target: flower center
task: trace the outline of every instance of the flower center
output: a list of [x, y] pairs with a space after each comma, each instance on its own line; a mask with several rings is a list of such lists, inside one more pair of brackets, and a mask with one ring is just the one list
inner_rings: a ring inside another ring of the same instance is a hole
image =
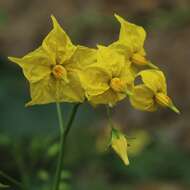
[[148, 64], [148, 62], [145, 57], [139, 54], [140, 53], [137, 53], [133, 54], [132, 58], [132, 62], [138, 65], [143, 65], [141, 66], [146, 65]]
[[116, 77], [112, 79], [111, 78], [110, 87], [116, 92], [123, 92], [125, 89], [125, 84], [120, 78]]
[[66, 69], [64, 67], [60, 65], [55, 65], [53, 68], [52, 72], [54, 76], [56, 79], [60, 79], [66, 77], [67, 73]]

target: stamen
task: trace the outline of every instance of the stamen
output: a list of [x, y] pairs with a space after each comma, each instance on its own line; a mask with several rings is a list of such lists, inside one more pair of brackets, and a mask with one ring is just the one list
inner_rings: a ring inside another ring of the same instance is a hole
[[54, 76], [56, 79], [60, 79], [66, 76], [67, 75], [67, 71], [66, 70], [63, 66], [59, 65], [55, 65], [53, 68], [52, 72]]
[[148, 62], [145, 57], [139, 54], [140, 53], [135, 53], [132, 57], [132, 62], [138, 65], [142, 65], [141, 66], [149, 64], [148, 63]]
[[119, 92], [124, 92], [125, 88], [125, 83], [119, 78], [116, 77], [112, 79], [110, 83], [110, 86], [114, 91]]
[[156, 96], [156, 102], [160, 105], [164, 107], [168, 107], [172, 110], [178, 114], [180, 114], [180, 112], [175, 106], [170, 98], [171, 97], [169, 97], [163, 93], [157, 93]]
[[171, 103], [171, 99], [166, 95], [163, 93], [157, 93], [156, 95], [156, 99], [157, 103], [164, 107], [168, 107]]
[[141, 66], [145, 66], [146, 65], [154, 69], [158, 69], [158, 67], [157, 66], [153, 64], [143, 56], [138, 53], [137, 53], [133, 54], [133, 55], [131, 59], [134, 64]]

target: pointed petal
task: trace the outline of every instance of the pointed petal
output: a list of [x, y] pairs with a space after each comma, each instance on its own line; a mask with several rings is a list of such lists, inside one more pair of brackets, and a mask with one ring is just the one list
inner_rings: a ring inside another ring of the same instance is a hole
[[31, 83], [36, 82], [42, 79], [51, 73], [51, 66], [49, 58], [45, 53], [41, 47], [39, 48], [23, 57], [24, 58], [9, 57], [9, 60], [18, 64], [23, 70], [23, 72], [25, 76]]
[[146, 37], [146, 33], [143, 27], [139, 26], [129, 22], [128, 21], [124, 19], [120, 16], [116, 14], [115, 15], [116, 19], [118, 20], [121, 25], [121, 27], [119, 37], [119, 41], [120, 41], [128, 46], [134, 47], [133, 48], [133, 52], [139, 52], [143, 48], [145, 39]]
[[154, 97], [153, 99], [154, 95], [153, 92], [144, 85], [139, 85], [135, 86], [132, 92], [132, 96], [129, 96], [130, 100], [130, 102], [134, 108], [144, 111], [149, 111], [151, 112], [156, 110], [157, 108], [156, 103], [155, 105]]
[[69, 37], [59, 24], [54, 16], [52, 14], [51, 18], [53, 23], [53, 28], [43, 41], [42, 46], [48, 54], [53, 63], [55, 64], [58, 62], [59, 64], [63, 64], [66, 60], [70, 59], [73, 54], [75, 50], [75, 46], [72, 43]]

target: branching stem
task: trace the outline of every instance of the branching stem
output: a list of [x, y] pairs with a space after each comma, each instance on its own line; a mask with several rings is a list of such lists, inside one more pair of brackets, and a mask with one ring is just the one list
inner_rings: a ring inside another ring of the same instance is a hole
[[69, 120], [65, 128], [63, 122], [63, 121], [61, 108], [60, 103], [56, 103], [57, 112], [58, 118], [60, 129], [60, 147], [58, 161], [56, 170], [55, 179], [54, 183], [53, 190], [59, 190], [60, 181], [62, 168], [63, 166], [64, 148], [67, 136], [68, 136], [70, 130], [76, 115], [78, 109], [80, 104], [75, 104], [73, 108], [72, 109], [71, 114], [69, 118]]

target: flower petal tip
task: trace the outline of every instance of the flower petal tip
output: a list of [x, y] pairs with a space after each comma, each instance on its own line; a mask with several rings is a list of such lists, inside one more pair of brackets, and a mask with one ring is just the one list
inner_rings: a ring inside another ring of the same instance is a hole
[[55, 16], [52, 14], [50, 15], [52, 16], [50, 16], [52, 20], [52, 21], [56, 20]]
[[22, 58], [12, 57], [8, 57], [8, 60], [19, 65], [22, 65]]
[[129, 166], [130, 164], [128, 160], [124, 161], [125, 166]]
[[34, 102], [32, 100], [30, 101], [25, 104], [25, 108], [26, 108], [30, 107], [34, 105]]
[[123, 18], [117, 14], [115, 13], [114, 15], [117, 20], [121, 23], [123, 20]]
[[59, 27], [59, 24], [56, 18], [52, 13], [51, 15], [51, 19], [53, 24], [53, 28], [55, 28]]
[[116, 13], [114, 13], [114, 17], [118, 18], [120, 16]]
[[9, 56], [11, 57], [8, 57], [8, 61], [9, 60], [13, 62], [15, 62], [20, 58], [13, 57]]

